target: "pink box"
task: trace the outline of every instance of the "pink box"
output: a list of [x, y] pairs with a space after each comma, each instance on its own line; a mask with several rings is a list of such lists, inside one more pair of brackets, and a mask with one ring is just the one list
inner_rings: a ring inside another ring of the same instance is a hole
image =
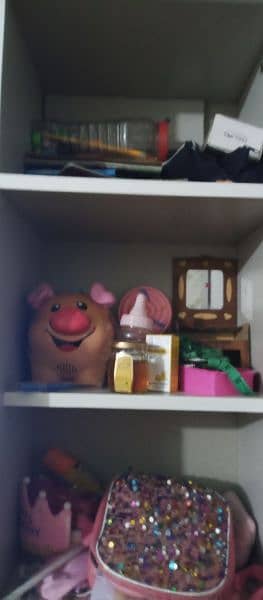
[[[198, 368], [190, 366], [182, 366], [180, 369], [180, 390], [191, 395], [210, 396], [236, 396], [241, 395], [231, 382], [225, 373], [218, 371]], [[258, 373], [252, 369], [237, 369], [241, 374], [253, 391], [257, 383]]]

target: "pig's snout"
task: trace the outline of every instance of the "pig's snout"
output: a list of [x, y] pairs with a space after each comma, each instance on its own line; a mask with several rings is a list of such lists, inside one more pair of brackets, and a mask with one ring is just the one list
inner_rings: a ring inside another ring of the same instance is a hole
[[76, 308], [66, 307], [60, 309], [52, 315], [49, 321], [50, 325], [55, 332], [59, 334], [70, 335], [80, 335], [86, 333], [90, 328], [91, 324], [91, 320], [88, 315], [83, 313], [82, 311]]

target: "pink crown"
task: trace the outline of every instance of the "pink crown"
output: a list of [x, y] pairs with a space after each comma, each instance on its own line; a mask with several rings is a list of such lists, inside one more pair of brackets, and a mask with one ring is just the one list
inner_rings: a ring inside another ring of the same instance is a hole
[[51, 511], [47, 497], [46, 491], [40, 490], [32, 506], [29, 497], [29, 490], [30, 478], [25, 478], [22, 483], [21, 490], [21, 508], [20, 531], [21, 542], [24, 549], [31, 553], [43, 556], [48, 556], [58, 552], [62, 552], [69, 548], [71, 537], [71, 521], [72, 519], [71, 506], [70, 502], [65, 502], [61, 511], [54, 515]]

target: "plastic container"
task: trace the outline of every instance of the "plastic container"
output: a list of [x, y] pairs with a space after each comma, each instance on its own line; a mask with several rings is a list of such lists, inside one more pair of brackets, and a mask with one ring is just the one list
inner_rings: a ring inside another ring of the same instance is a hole
[[31, 134], [31, 148], [34, 155], [45, 157], [67, 157], [90, 154], [98, 156], [113, 156], [138, 162], [153, 158], [162, 161], [167, 158], [168, 152], [169, 121], [156, 122], [146, 119], [136, 120], [93, 122], [80, 124], [60, 123], [51, 121], [47, 122], [37, 122], [33, 123]]
[[164, 333], [170, 327], [172, 319], [172, 308], [171, 303], [167, 296], [160, 290], [146, 285], [141, 285], [141, 286], [130, 289], [121, 299], [118, 312], [120, 321], [122, 316], [130, 313], [135, 303], [137, 297], [139, 293], [143, 294], [145, 297], [145, 305], [146, 315], [152, 319], [153, 323], [152, 333]]
[[147, 315], [146, 304], [146, 297], [143, 293], [139, 293], [136, 297], [135, 301], [129, 313], [125, 313], [121, 316], [120, 323], [119, 338], [124, 340], [128, 340], [141, 341], [141, 342], [145, 341], [147, 334], [153, 332], [153, 320]]
[[108, 372], [108, 384], [111, 390], [111, 391], [121, 393], [142, 393], [147, 392], [148, 386], [148, 365], [147, 348], [146, 344], [142, 342], [124, 341], [118, 341], [113, 344], [112, 351], [112, 356], [109, 363]]

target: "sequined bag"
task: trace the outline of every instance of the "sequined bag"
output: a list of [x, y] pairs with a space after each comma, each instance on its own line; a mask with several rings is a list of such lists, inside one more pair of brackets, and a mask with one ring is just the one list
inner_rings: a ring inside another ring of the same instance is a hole
[[195, 600], [199, 598], [210, 600], [228, 600], [234, 576], [235, 562], [231, 515], [229, 508], [225, 500], [216, 492], [205, 489], [190, 481], [182, 484], [171, 478], [148, 475], [135, 475], [130, 473], [113, 480], [110, 489], [101, 504], [90, 540], [90, 559], [89, 578], [95, 564], [114, 585], [118, 591], [132, 597], [147, 600]]

